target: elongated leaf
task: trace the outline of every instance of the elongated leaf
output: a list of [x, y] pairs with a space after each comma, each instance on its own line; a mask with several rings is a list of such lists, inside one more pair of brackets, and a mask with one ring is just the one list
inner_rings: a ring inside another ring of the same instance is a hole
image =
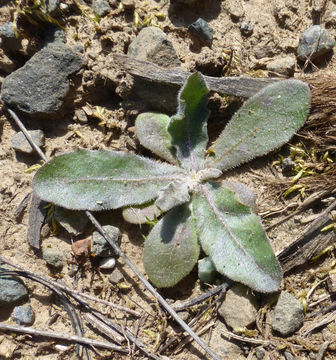
[[129, 205], [145, 203], [155, 198], [159, 190], [174, 180], [180, 179], [186, 176], [184, 171], [174, 166], [144, 158], [131, 153], [102, 150], [97, 151], [77, 150], [77, 151], [56, 157], [44, 165], [36, 174], [33, 181], [33, 187], [40, 198], [66, 208], [79, 210], [83, 209], [96, 210], [113, 209]]
[[208, 140], [206, 124], [209, 114], [207, 107], [208, 95], [208, 89], [201, 74], [197, 73], [191, 75], [179, 94], [178, 99], [178, 109], [177, 114], [172, 117], [168, 130], [172, 138], [172, 143], [176, 149], [176, 154], [183, 168], [190, 170], [196, 171], [203, 167], [204, 159], [204, 154]]
[[191, 272], [198, 259], [200, 250], [192, 218], [188, 206], [184, 205], [175, 207], [165, 214], [163, 218], [156, 224], [146, 239], [144, 250], [144, 264], [147, 275], [154, 284], [159, 287], [169, 287], [173, 286]]
[[127, 207], [122, 210], [122, 215], [125, 221], [126, 221], [133, 224], [138, 224], [138, 225], [147, 223], [149, 221], [153, 221], [162, 214], [161, 210], [153, 203], [148, 204], [135, 206], [133, 206]]
[[282, 272], [278, 262], [274, 255], [268, 239], [262, 227], [259, 217], [251, 212], [249, 208], [237, 201], [234, 194], [231, 190], [221, 187], [216, 183], [210, 183], [199, 186], [199, 191], [191, 202], [195, 216], [200, 242], [205, 253], [210, 256], [218, 272], [222, 273], [233, 280], [241, 282], [255, 290], [262, 292], [272, 292], [278, 290], [282, 277]]
[[211, 147], [211, 154], [206, 161], [206, 166], [226, 170], [248, 161], [258, 156], [264, 155], [287, 142], [299, 128], [303, 125], [309, 112], [310, 100], [310, 91], [308, 85], [298, 80], [285, 80], [268, 86], [249, 99], [233, 117], [219, 137]]
[[155, 154], [166, 160], [171, 163], [177, 165], [178, 161], [173, 154], [173, 148], [171, 142], [171, 136], [168, 131], [168, 125], [170, 121], [170, 117], [168, 115], [157, 113], [141, 113], [137, 118], [135, 123], [136, 135], [143, 146], [150, 150]]

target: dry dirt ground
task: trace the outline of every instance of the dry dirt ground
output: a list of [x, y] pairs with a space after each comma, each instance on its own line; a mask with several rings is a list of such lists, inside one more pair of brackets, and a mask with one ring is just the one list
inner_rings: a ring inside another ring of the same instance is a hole
[[[144, 104], [124, 95], [118, 86], [123, 79], [127, 79], [123, 71], [106, 60], [110, 53], [126, 53], [128, 46], [141, 29], [134, 24], [134, 12], [138, 13], [140, 21], [147, 19], [164, 31], [173, 45], [185, 71], [200, 70], [212, 76], [232, 75], [273, 76], [264, 69], [269, 61], [289, 55], [295, 57], [300, 34], [315, 22], [312, 18], [312, 1], [302, 0], [265, 1], [261, 0], [210, 0], [198, 1], [198, 5], [176, 7], [168, 1], [135, 0], [135, 9], [126, 9], [119, 6], [119, 1], [111, 1], [112, 12], [97, 22], [93, 20], [90, 1], [85, 1], [86, 7], [80, 12], [77, 1], [65, 0], [68, 7], [64, 16], [67, 41], [70, 45], [83, 44], [86, 66], [80, 77], [73, 79], [71, 97], [67, 99], [65, 114], [55, 120], [45, 119], [39, 120], [23, 119], [28, 129], [42, 129], [46, 136], [45, 154], [49, 158], [59, 153], [73, 150], [79, 147], [91, 149], [105, 148], [143, 152], [134, 136], [133, 128], [136, 115], [147, 108]], [[56, 229], [43, 228], [42, 248], [57, 246], [64, 251], [67, 264], [58, 276], [65, 284], [84, 293], [141, 311], [144, 316], [138, 319], [99, 303], [94, 306], [122, 326], [138, 332], [138, 337], [152, 350], [157, 348], [166, 337], [182, 336], [181, 331], [158, 310], [155, 300], [121, 260], [116, 264], [126, 278], [121, 286], [111, 285], [107, 279], [109, 272], [98, 271], [93, 260], [78, 265], [71, 251], [72, 238], [58, 226]], [[18, 129], [6, 114], [2, 112], [0, 120], [0, 166], [1, 170], [0, 193], [0, 253], [11, 261], [45, 277], [53, 276], [39, 252], [34, 252], [27, 243], [28, 212], [18, 219], [13, 215], [19, 204], [31, 190], [31, 183], [34, 173], [25, 172], [29, 167], [39, 162], [38, 156], [21, 156], [11, 148], [11, 138]], [[279, 165], [270, 165], [280, 157], [278, 153], [254, 162], [233, 174], [257, 193], [260, 214], [264, 215], [264, 226], [277, 222], [304, 200], [297, 190], [285, 199], [283, 193], [292, 184], [277, 182], [282, 173]], [[284, 359], [284, 350], [288, 350], [300, 359], [336, 359], [336, 322], [332, 321], [305, 337], [298, 333], [286, 340], [279, 340], [269, 331], [269, 313], [274, 303], [265, 296], [259, 316], [259, 325], [251, 335], [256, 339], [274, 341], [277, 347], [266, 347], [265, 359]], [[307, 304], [307, 312], [313, 312], [332, 303], [325, 281], [334, 261], [334, 251], [331, 247], [328, 252], [308, 267], [285, 277], [282, 287], [304, 301], [309, 290], [318, 283]], [[71, 323], [62, 305], [53, 293], [38, 283], [26, 280], [30, 301], [36, 313], [35, 328], [46, 329], [69, 334], [73, 333]], [[60, 349], [55, 348], [56, 342], [24, 335], [0, 334], [0, 341], [15, 347], [13, 359], [77, 359], [75, 346]], [[124, 225], [119, 211], [102, 214], [100, 218], [103, 224], [119, 226], [123, 234], [121, 248], [144, 274], [142, 262], [142, 235], [148, 231], [147, 227]], [[302, 219], [321, 212], [327, 204], [320, 203], [319, 208], [313, 208], [270, 230], [269, 234], [276, 252], [281, 250], [299, 236], [306, 226]], [[199, 295], [209, 289], [200, 285], [194, 273], [178, 286], [162, 292], [167, 299], [184, 300]], [[215, 30], [211, 49], [198, 45], [189, 35], [186, 27], [201, 16]], [[210, 101], [212, 115], [209, 121], [212, 133], [220, 130], [228, 116], [226, 110], [231, 111], [227, 98], [213, 94]], [[33, 4], [28, 1], [1, 1], [0, 23], [12, 22], [17, 10]], [[308, 68], [311, 76], [321, 77], [336, 71], [336, 58], [331, 56]], [[175, 359], [192, 359], [205, 358], [204, 353], [195, 345], [188, 345], [176, 354], [171, 349], [163, 354]], [[41, 47], [37, 30], [25, 39], [25, 55], [16, 60], [16, 68]], [[335, 21], [327, 15], [336, 10], [334, 2], [326, 0], [320, 16], [320, 23], [328, 28], [332, 36], [336, 35]], [[102, 119], [92, 115], [87, 123], [81, 123], [73, 115], [85, 106], [94, 109], [97, 105], [106, 109]], [[131, 356], [101, 350], [92, 357], [96, 359], [127, 359]], [[244, 350], [245, 358], [255, 359], [256, 343], [236, 341]], [[242, 36], [238, 25], [244, 18], [254, 25], [253, 34], [248, 37]], [[305, 142], [306, 136], [293, 140], [292, 144], [302, 143], [307, 154], [311, 154], [311, 141]], [[85, 336], [97, 339], [99, 333], [93, 326], [85, 326]], [[294, 77], [305, 78], [301, 64], [297, 64]], [[307, 181], [305, 196], [313, 194], [316, 189]], [[315, 146], [318, 157], [326, 150], [319, 141]], [[8, 321], [10, 310], [0, 312], [0, 321]], [[192, 317], [204, 308], [204, 304], [189, 310]], [[216, 320], [216, 311], [206, 313], [211, 320]], [[284, 156], [288, 156], [288, 146], [279, 151]], [[132, 358], [147, 358], [137, 351]], [[79, 268], [75, 276], [69, 272], [74, 266]], [[334, 162], [335, 156], [331, 147], [328, 155]], [[320, 351], [322, 344], [329, 344], [326, 351]], [[209, 339], [211, 332], [204, 334], [205, 342]], [[210, 54], [209, 66], [203, 66]]]

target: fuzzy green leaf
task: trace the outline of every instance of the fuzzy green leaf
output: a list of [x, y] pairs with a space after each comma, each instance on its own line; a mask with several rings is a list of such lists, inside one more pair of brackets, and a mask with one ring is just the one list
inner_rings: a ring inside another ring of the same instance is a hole
[[144, 249], [144, 264], [147, 275], [154, 284], [159, 287], [169, 287], [173, 286], [190, 273], [198, 259], [200, 250], [197, 237], [192, 218], [188, 206], [184, 205], [175, 207], [165, 214], [163, 218], [156, 224], [146, 239]]
[[174, 181], [169, 184], [163, 188], [159, 191], [157, 200], [155, 201], [155, 205], [160, 209], [165, 212], [176, 206], [183, 204], [190, 201], [189, 188], [189, 183], [186, 179]]
[[206, 167], [214, 167], [222, 170], [226, 170], [248, 161], [258, 156], [264, 155], [287, 142], [303, 124], [309, 112], [310, 100], [310, 91], [308, 85], [298, 80], [285, 80], [268, 86], [249, 99], [233, 117], [219, 137], [210, 148], [212, 156], [209, 156], [206, 162]]
[[135, 206], [133, 206], [127, 207], [122, 210], [122, 215], [125, 221], [126, 221], [133, 224], [138, 224], [138, 225], [147, 223], [148, 222], [155, 221], [162, 213], [160, 209], [153, 203], [148, 204]]
[[251, 212], [248, 207], [237, 201], [234, 192], [221, 186], [217, 183], [207, 183], [199, 186], [199, 191], [194, 197], [192, 205], [200, 242], [203, 250], [211, 259], [218, 271], [231, 279], [242, 283], [260, 292], [272, 292], [278, 290], [282, 277], [282, 271], [261, 224], [259, 217]]
[[208, 95], [209, 91], [201, 74], [197, 73], [191, 75], [184, 86], [181, 90], [178, 97], [178, 109], [177, 114], [172, 117], [168, 130], [172, 138], [172, 143], [175, 147], [177, 157], [180, 162], [182, 167], [188, 170], [196, 171], [203, 167], [205, 150], [208, 141], [207, 130], [207, 121], [209, 114], [207, 107]]
[[157, 155], [169, 162], [176, 165], [179, 163], [173, 154], [173, 148], [171, 142], [171, 136], [168, 131], [168, 125], [170, 121], [170, 117], [167, 115], [159, 113], [153, 113], [149, 112], [147, 113], [143, 113], [138, 116], [135, 123], [135, 127], [136, 135], [142, 145]]
[[158, 162], [130, 153], [103, 150], [95, 151], [81, 150], [65, 154], [54, 158], [43, 166], [36, 174], [33, 181], [33, 189], [39, 197], [44, 200], [66, 208], [78, 210], [84, 209], [93, 211], [118, 208], [129, 205], [145, 203], [156, 198], [159, 190], [171, 182], [186, 177], [185, 171], [174, 166]]

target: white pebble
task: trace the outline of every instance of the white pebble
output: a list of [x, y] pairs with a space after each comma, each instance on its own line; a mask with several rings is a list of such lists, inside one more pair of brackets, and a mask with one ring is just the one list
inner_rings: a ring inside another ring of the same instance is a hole
[[102, 269], [113, 269], [115, 266], [116, 262], [115, 258], [111, 257], [112, 258], [103, 258], [99, 263], [99, 267]]

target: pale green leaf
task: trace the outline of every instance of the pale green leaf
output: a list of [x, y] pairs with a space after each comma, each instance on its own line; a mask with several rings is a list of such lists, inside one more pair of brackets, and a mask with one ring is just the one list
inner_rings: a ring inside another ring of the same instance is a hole
[[157, 155], [169, 162], [175, 165], [179, 163], [173, 154], [173, 148], [171, 142], [171, 136], [167, 129], [171, 118], [167, 115], [159, 113], [147, 112], [149, 113], [143, 113], [138, 116], [135, 123], [135, 129], [136, 135], [142, 145]]
[[310, 103], [310, 91], [308, 85], [298, 80], [286, 80], [269, 85], [248, 100], [234, 116], [219, 137], [209, 149], [211, 155], [206, 159], [206, 167], [215, 167], [222, 170], [226, 170], [248, 161], [258, 156], [264, 155], [287, 142], [304, 123], [308, 115]]
[[192, 206], [201, 246], [205, 253], [210, 257], [218, 272], [235, 281], [240, 282], [260, 292], [272, 292], [278, 290], [282, 277], [282, 272], [268, 239], [264, 231], [258, 216], [252, 213], [248, 207], [237, 201], [234, 192], [220, 186], [217, 182], [199, 185], [199, 190], [192, 201]]
[[162, 213], [162, 211], [153, 203], [149, 203], [151, 204], [136, 205], [125, 207], [122, 211], [122, 215], [125, 221], [126, 221], [133, 224], [139, 224], [137, 225], [148, 223], [146, 222], [155, 221]]
[[56, 157], [44, 165], [36, 174], [33, 181], [33, 189], [39, 197], [44, 200], [66, 208], [80, 210], [100, 210], [120, 208], [129, 205], [146, 203], [156, 198], [159, 190], [174, 180], [180, 179], [186, 176], [184, 171], [172, 165], [157, 162], [131, 153], [103, 150], [96, 151], [82, 150], [77, 151]]
[[176, 149], [176, 155], [182, 167], [195, 172], [203, 167], [205, 150], [208, 141], [207, 130], [207, 121], [209, 114], [207, 107], [208, 97], [208, 90], [204, 80], [200, 73], [196, 73], [191, 75], [179, 94], [178, 99], [178, 110], [176, 115], [172, 116], [168, 130], [172, 138], [172, 143]]
[[159, 287], [169, 287], [173, 286], [190, 273], [198, 259], [200, 250], [192, 218], [188, 206], [183, 205], [175, 207], [165, 214], [163, 218], [155, 225], [146, 239], [144, 249], [144, 264], [146, 272], [153, 284]]
[[187, 182], [185, 178], [182, 180], [177, 180], [172, 182], [163, 188], [159, 191], [157, 200], [155, 201], [155, 205], [164, 212], [168, 211], [175, 206], [183, 204], [190, 201], [189, 189], [190, 185], [188, 180]]

